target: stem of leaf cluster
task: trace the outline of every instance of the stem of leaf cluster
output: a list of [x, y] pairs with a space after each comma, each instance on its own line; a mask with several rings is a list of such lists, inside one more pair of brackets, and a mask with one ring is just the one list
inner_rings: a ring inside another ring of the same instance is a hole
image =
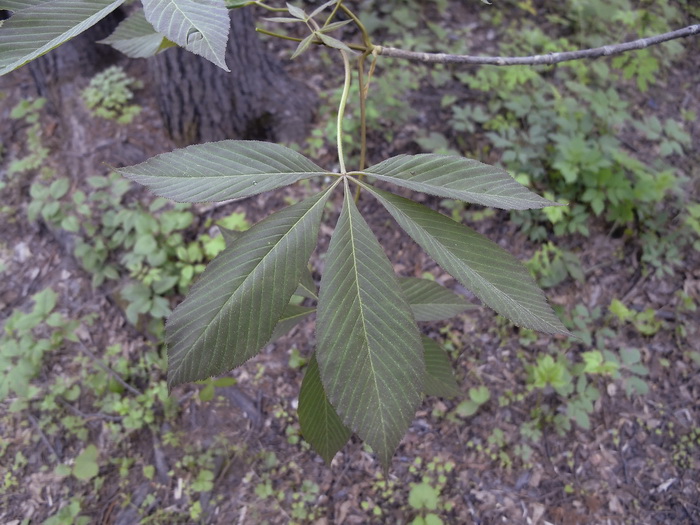
[[[360, 134], [361, 144], [359, 170], [361, 171], [365, 168], [366, 160], [366, 96], [364, 76], [364, 64], [367, 56], [367, 52], [358, 59], [358, 77], [360, 96]], [[358, 185], [355, 191], [354, 198], [356, 205], [359, 201], [361, 189], [359, 185]], [[360, 175], [360, 179], [364, 176]]]
[[364, 83], [364, 65], [367, 55], [368, 54], [363, 54], [358, 61], [358, 77], [360, 96], [360, 137], [361, 141], [360, 158], [359, 171], [364, 170], [366, 162], [366, 95]]
[[362, 35], [364, 45], [366, 50], [372, 50], [373, 46], [371, 39], [367, 30], [357, 16], [348, 8], [344, 5], [341, 4], [340, 7], [347, 16], [351, 18], [360, 31]]
[[[266, 30], [262, 28], [256, 27], [255, 31], [262, 34], [273, 37], [295, 42], [301, 42], [303, 39], [282, 34]], [[362, 45], [358, 44], [348, 44], [348, 47], [356, 51], [362, 52], [366, 51], [366, 47]], [[314, 40], [311, 44], [320, 45], [326, 45], [319, 40]]]
[[323, 26], [324, 28], [333, 20], [342, 4], [342, 0], [339, 0], [336, 4], [333, 10], [330, 15], [327, 19]]
[[340, 171], [342, 175], [346, 175], [346, 170], [343, 152], [342, 135], [342, 124], [345, 108], [349, 94], [350, 89], [352, 72], [348, 55], [346, 51], [340, 50], [344, 62], [345, 76], [345, 80], [338, 111], [337, 130], [337, 145]]
[[297, 38], [270, 31], [257, 27], [255, 27], [256, 32], [269, 36], [286, 40], [297, 42], [301, 42], [302, 40], [301, 38]]
[[257, 2], [254, 4], [269, 11], [274, 12], [288, 12], [288, 9], [284, 8], [278, 8], [264, 4], [263, 2]]

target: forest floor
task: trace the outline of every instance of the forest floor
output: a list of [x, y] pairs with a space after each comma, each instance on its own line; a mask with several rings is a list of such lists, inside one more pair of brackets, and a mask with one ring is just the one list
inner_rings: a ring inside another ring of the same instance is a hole
[[[449, 348], [463, 396], [453, 399], [426, 398], [385, 476], [370, 450], [354, 437], [328, 467], [300, 438], [295, 408], [304, 368], [300, 365], [314, 348], [314, 321], [305, 322], [231, 374], [237, 385], [217, 387], [213, 400], [200, 400], [201, 384], [175, 388], [172, 407], [152, 393], [147, 404], [142, 393], [165, 377], [161, 348], [150, 334], [128, 322], [119, 293], [129, 276], [93, 287], [92, 277], [73, 255], [74, 237], [41, 219], [29, 222], [30, 184], [42, 176], [39, 168], [12, 177], [7, 171], [11, 161], [27, 153], [26, 134], [30, 124], [8, 116], [21, 99], [36, 96], [31, 75], [21, 70], [0, 80], [0, 141], [4, 146], [0, 220], [0, 326], [16, 311], [30, 312], [33, 295], [49, 287], [59, 295], [56, 310], [67, 319], [82, 320], [72, 335], [45, 356], [34, 384], [55, 386], [59, 377], [71, 384], [100, 358], [133, 376], [139, 402], [120, 412], [94, 410], [96, 391], [84, 386], [80, 397], [58, 394], [63, 412], [46, 415], [46, 390], [18, 409], [13, 395], [0, 402], [0, 523], [72, 523], [85, 516], [88, 523], [127, 525], [133, 523], [302, 523], [327, 524], [406, 523], [431, 513], [452, 524], [700, 523], [700, 361], [700, 319], [677, 292], [700, 304], [700, 253], [688, 246], [679, 256], [683, 263], [669, 276], [645, 271], [635, 239], [614, 233], [603, 221], [590, 221], [590, 237], [570, 235], [556, 244], [576, 252], [583, 265], [585, 282], [569, 279], [545, 292], [550, 302], [578, 323], [579, 340], [521, 331], [486, 308], [473, 309], [445, 323], [423, 323], [421, 329]], [[80, 190], [93, 193], [87, 177], [173, 149], [160, 124], [154, 94], [146, 85], [134, 99], [143, 109], [130, 125], [121, 125], [89, 115], [77, 97], [64, 103], [61, 117], [49, 107], [40, 113], [41, 141], [50, 152], [41, 165], [70, 178], [69, 196]], [[635, 377], [649, 386], [646, 395], [627, 394], [632, 372], [589, 380], [600, 392], [588, 413], [589, 429], [566, 417], [569, 399], [550, 389], [529, 389], [526, 367], [554, 348], [573, 362], [592, 348], [637, 351], [643, 370]], [[429, 272], [437, 281], [479, 302], [416, 247], [373, 201], [362, 199], [359, 205], [400, 275], [421, 276]], [[240, 211], [251, 224], [314, 189], [302, 185], [218, 207], [199, 205], [189, 236], [216, 232], [209, 221]], [[468, 224], [526, 261], [537, 249], [501, 211], [484, 217], [467, 215]], [[683, 83], [672, 76], [648, 93], [663, 105], [681, 103], [700, 115], [700, 92], [674, 92]], [[614, 298], [636, 313], [652, 310], [652, 319], [622, 322], [607, 311]], [[97, 473], [83, 477], [75, 468], [89, 443], [98, 447]], [[332, 227], [325, 225], [311, 266], [318, 281]], [[489, 391], [488, 399], [471, 415], [463, 402], [482, 385]], [[122, 422], [138, 405], [153, 418], [130, 428]], [[124, 200], [148, 203], [152, 198], [141, 189], [131, 189]], [[373, 155], [397, 154], [397, 144], [375, 148]], [[690, 130], [695, 151], [700, 143], [700, 125]], [[138, 64], [124, 62], [128, 73], [144, 75]], [[317, 161], [330, 166], [335, 162], [332, 151]], [[144, 376], [129, 372], [129, 367], [148, 366]], [[439, 209], [440, 201], [426, 196], [423, 202]], [[678, 170], [688, 170], [688, 160], [678, 157]], [[691, 181], [685, 190], [697, 196], [698, 186]], [[90, 81], [78, 78], [75, 94]], [[693, 67], [670, 75], [687, 76]], [[694, 56], [696, 77], [700, 58]], [[144, 355], [155, 355], [143, 366]]]

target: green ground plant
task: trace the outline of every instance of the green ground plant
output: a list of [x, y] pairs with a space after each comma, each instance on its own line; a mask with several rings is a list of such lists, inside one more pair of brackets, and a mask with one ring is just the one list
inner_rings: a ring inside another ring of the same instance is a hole
[[[416, 322], [445, 320], [469, 307], [465, 300], [430, 280], [398, 276], [357, 206], [363, 196], [377, 200], [407, 234], [443, 268], [490, 307], [519, 326], [552, 334], [569, 334], [526, 269], [496, 243], [424, 205], [376, 187], [377, 181], [447, 199], [511, 210], [541, 209], [556, 204], [526, 189], [501, 168], [456, 155], [399, 155], [367, 167], [367, 103], [370, 84], [381, 56], [407, 57], [406, 52], [374, 44], [367, 27], [342, 0], [332, 0], [307, 11], [291, 4], [277, 8], [260, 1], [213, 0], [205, 15], [189, 3], [146, 1], [107, 41], [124, 52], [124, 32], [140, 28], [129, 40], [131, 56], [144, 56], [144, 47], [153, 54], [174, 43], [200, 55], [226, 70], [225, 55], [229, 24], [227, 9], [253, 5], [285, 14], [270, 21], [305, 26], [309, 34], [303, 39], [262, 31], [299, 42], [293, 57], [309, 51], [314, 43], [329, 48], [342, 60], [344, 71], [336, 128], [338, 171], [332, 171], [281, 145], [252, 141], [226, 141], [197, 145], [154, 157], [141, 164], [117, 170], [120, 174], [151, 189], [156, 195], [183, 203], [237, 200], [308, 179], [321, 180], [319, 192], [269, 216], [241, 234], [226, 234], [226, 246], [208, 265], [181, 304], [169, 316], [164, 338], [168, 344], [168, 387], [210, 378], [240, 365], [306, 315], [317, 313], [317, 349], [310, 359], [299, 396], [300, 432], [328, 462], [354, 432], [370, 446], [386, 469], [424, 394], [448, 396], [458, 391], [447, 354], [435, 343], [421, 335]], [[507, 68], [494, 75], [492, 68], [456, 77], [474, 90], [490, 91], [496, 83], [503, 88], [482, 125], [496, 145], [509, 150], [502, 161], [520, 175], [548, 150], [543, 137], [552, 136], [556, 149], [553, 161], [531, 171], [532, 180], [552, 172], [559, 178], [552, 191], [555, 198], [574, 196], [584, 202], [583, 209], [619, 222], [631, 221], [636, 203], [657, 203], [659, 194], [677, 185], [673, 173], [652, 171], [620, 149], [611, 128], [628, 110], [615, 94], [587, 86], [589, 72], [572, 63], [568, 94], [542, 95], [548, 80], [532, 68]], [[130, 250], [123, 261], [139, 284], [124, 289], [131, 321], [141, 312], [162, 318], [170, 312], [160, 294], [181, 284], [183, 272], [163, 276], [168, 246], [194, 277], [201, 259], [166, 243], [178, 226], [193, 220], [182, 208], [175, 208], [167, 223], [137, 209], [105, 215], [112, 242], [122, 243]], [[50, 4], [17, 4], [0, 32], [0, 74], [13, 70], [89, 27], [123, 2], [101, 0], [84, 9], [66, 10], [67, 20], [52, 21]], [[531, 371], [533, 388], [558, 388], [571, 399], [568, 406], [585, 413], [595, 396], [584, 369], [578, 375], [576, 391], [564, 387], [571, 370], [544, 356]], [[324, 213], [328, 203], [339, 205], [339, 216], [329, 246], [319, 290], [309, 275], [308, 262], [317, 240]], [[159, 382], [157, 391], [114, 405], [126, 431], [154, 424], [140, 404], [151, 405], [151, 394], [165, 404], [166, 386]], [[358, 78], [355, 98], [359, 108], [359, 156], [348, 170], [344, 150], [345, 112], [355, 70]], [[624, 74], [644, 90], [660, 59], [643, 54], [641, 62], [619, 62]], [[553, 41], [532, 29], [524, 35], [546, 51], [574, 46], [563, 38]], [[414, 23], [413, 3], [391, 12], [392, 19], [407, 28]], [[662, 128], [674, 149], [684, 132], [674, 124]], [[565, 231], [584, 231], [580, 221], [558, 214]], [[360, 40], [341, 41], [339, 30], [351, 23]], [[435, 84], [450, 78], [443, 66], [430, 75]], [[107, 105], [104, 94], [129, 85], [112, 79], [112, 90], [103, 90], [100, 104]], [[492, 447], [503, 450], [505, 438], [494, 431]], [[317, 305], [300, 307], [293, 295], [304, 296]], [[601, 79], [609, 73], [604, 64], [592, 72]], [[471, 111], [453, 115], [458, 123], [469, 115], [480, 116]], [[611, 19], [635, 27], [636, 18]], [[419, 48], [426, 43], [417, 37], [408, 48]], [[62, 199], [61, 185], [47, 196]], [[574, 95], [587, 97], [586, 112]], [[342, 205], [331, 195], [341, 189]], [[576, 14], [583, 25], [586, 12]], [[626, 366], [637, 365], [633, 355]]]
[[613, 327], [618, 320], [625, 322], [636, 320], [635, 326], [641, 335], [651, 335], [655, 333], [649, 324], [649, 313], [641, 315], [627, 309], [619, 300], [615, 299], [610, 308], [610, 316], [606, 319], [599, 307], [589, 312], [583, 305], [577, 305], [570, 320], [565, 321], [573, 334], [591, 350], [583, 351], [577, 360], [568, 353], [553, 347], [546, 353], [538, 354], [534, 362], [525, 354], [521, 355], [527, 375], [527, 386], [529, 391], [538, 393], [536, 406], [531, 412], [531, 421], [525, 424], [521, 432], [523, 436], [535, 442], [539, 440], [544, 429], [552, 428], [562, 435], [569, 431], [573, 422], [583, 429], [590, 429], [590, 416], [595, 412], [594, 405], [607, 384], [619, 381], [628, 397], [648, 394], [649, 388], [646, 378], [650, 372], [642, 361], [640, 349], [623, 347], [618, 349], [607, 342], [617, 334]]
[[570, 277], [579, 282], [584, 282], [585, 278], [583, 270], [579, 259], [573, 252], [559, 248], [551, 242], [540, 247], [530, 260], [525, 263], [542, 288], [549, 288], [557, 285], [564, 281]]
[[[146, 206], [137, 201], [128, 201], [124, 198], [131, 184], [114, 173], [109, 177], [93, 176], [88, 178], [88, 184], [95, 190], [88, 195], [80, 189], [70, 193], [71, 183], [68, 177], [53, 178], [53, 182], [35, 181], [30, 187], [31, 201], [27, 209], [28, 220], [35, 221], [41, 217], [48, 225], [76, 234], [74, 256], [91, 275], [93, 286], [99, 286], [107, 280], [117, 280], [126, 274], [132, 279], [120, 292], [120, 297], [125, 303], [125, 313], [130, 323], [137, 325], [141, 316], [147, 315], [150, 328], [155, 333], [162, 331], [162, 322], [171, 312], [168, 297], [176, 292], [185, 293], [195, 278], [204, 271], [207, 262], [224, 250], [225, 242], [223, 236], [203, 234], [193, 241], [186, 242], [183, 233], [194, 224], [195, 217], [189, 204], [170, 205], [166, 199], [157, 199]], [[208, 229], [213, 225], [233, 231], [247, 230], [250, 226], [243, 212], [235, 212], [214, 222], [210, 220], [203, 226]]]
[[140, 106], [129, 103], [133, 97], [133, 90], [143, 88], [142, 82], [128, 76], [120, 66], [111, 66], [93, 77], [88, 86], [81, 93], [84, 103], [93, 115], [103, 118], [113, 120], [121, 124], [129, 124], [138, 113], [142, 110]]
[[[445, 75], [435, 69], [431, 77], [435, 86], [447, 92], [442, 98], [441, 107], [449, 126], [439, 131], [426, 130], [416, 141], [423, 149], [440, 153], [462, 152], [480, 158], [488, 155], [494, 148], [501, 153], [500, 161], [521, 183], [542, 191], [545, 197], [571, 206], [513, 213], [513, 217], [535, 241], [546, 240], [551, 233], [557, 236], [576, 233], [587, 236], [590, 216], [599, 216], [616, 225], [635, 225], [629, 233], [652, 232], [663, 238], [671, 222], [656, 220], [660, 209], [685, 207], [678, 192], [681, 182], [667, 160], [669, 156], [681, 154], [691, 146], [684, 115], [661, 122], [653, 118], [638, 118], [636, 110], [622, 97], [627, 89], [620, 78], [631, 78], [641, 92], [657, 81], [681, 50], [677, 43], [671, 43], [662, 50], [651, 48], [617, 57], [609, 65], [603, 62], [570, 62], [560, 67], [481, 68], [475, 72], [454, 71]], [[509, 21], [509, 38], [500, 45], [502, 54], [527, 54], [600, 45], [613, 28], [621, 25], [631, 33], [643, 36], [668, 29], [670, 24], [682, 22], [684, 8], [666, 3], [637, 5], [625, 0], [610, 2], [565, 2], [546, 17], [551, 25], [546, 33], [541, 29], [537, 11], [523, 3], [523, 18]], [[659, 142], [659, 156], [644, 163], [631, 156], [629, 147], [619, 137], [620, 129], [633, 129], [649, 139]], [[449, 35], [449, 52], [468, 53], [469, 35]], [[404, 47], [410, 47], [415, 34], [400, 40], [407, 28], [396, 22], [392, 35]], [[484, 10], [483, 15], [492, 25], [505, 23], [497, 10]], [[474, 151], [474, 135], [484, 138], [489, 143]], [[566, 27], [567, 37], [556, 37], [557, 26]], [[434, 28], [425, 26], [423, 36], [432, 33]], [[473, 89], [468, 92], [461, 88], [465, 84]], [[459, 80], [459, 89], [454, 89], [455, 79]]]
[[[26, 138], [26, 152], [25, 156], [13, 160], [8, 167], [7, 173], [10, 177], [14, 174], [20, 174], [37, 169], [42, 166], [49, 154], [49, 150], [43, 143], [42, 139], [41, 126], [39, 122], [40, 113], [46, 102], [45, 98], [38, 98], [34, 99], [24, 99], [14, 107], [10, 114], [10, 118], [15, 120], [22, 121], [27, 125]], [[8, 181], [1, 181], [6, 184]]]
[[30, 400], [37, 398], [42, 391], [30, 382], [40, 371], [44, 362], [45, 354], [59, 348], [66, 341], [76, 341], [75, 329], [80, 325], [79, 321], [66, 319], [61, 313], [54, 311], [58, 296], [52, 289], [48, 288], [32, 295], [33, 306], [29, 312], [15, 310], [5, 322], [3, 332], [0, 336], [0, 400], [5, 400], [11, 395], [14, 399], [10, 408], [13, 411], [22, 411]]

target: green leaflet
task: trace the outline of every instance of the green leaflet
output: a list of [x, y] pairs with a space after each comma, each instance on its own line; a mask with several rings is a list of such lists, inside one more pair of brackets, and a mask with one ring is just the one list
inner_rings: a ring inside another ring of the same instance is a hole
[[391, 264], [371, 231], [355, 206], [346, 181], [344, 205], [329, 246], [324, 274], [321, 283], [317, 319], [318, 348], [316, 354], [325, 391], [344, 424], [357, 434], [374, 449], [383, 465], [387, 467], [393, 453], [411, 422], [421, 398], [424, 370], [423, 349], [416, 323]]
[[222, 201], [247, 197], [286, 186], [302, 179], [325, 175], [327, 171], [319, 167], [302, 155], [286, 147], [271, 143], [256, 141], [225, 140], [186, 147], [156, 156], [140, 164], [115, 170], [124, 176], [146, 186], [158, 195], [180, 202]]
[[508, 318], [517, 325], [548, 333], [568, 333], [547, 302], [543, 293], [536, 284], [526, 268], [515, 258], [496, 244], [469, 228], [422, 205], [365, 184], [359, 183], [379, 200], [399, 224], [438, 264], [497, 312]]
[[502, 169], [473, 160], [460, 157], [430, 154], [400, 155], [386, 160], [365, 170], [366, 174], [381, 180], [416, 191], [472, 203], [504, 209], [526, 209], [541, 208], [557, 204], [542, 198], [514, 180], [507, 172]]
[[239, 239], [243, 232], [229, 229], [219, 226], [219, 229], [223, 237], [227, 248], [229, 248]]
[[286, 334], [295, 326], [317, 310], [314, 308], [288, 304], [285, 308], [275, 327], [271, 337], [270, 338], [270, 342], [274, 341]]
[[465, 299], [435, 282], [430, 280], [412, 277], [401, 277], [400, 282], [403, 292], [410, 304], [416, 321], [438, 321], [451, 318], [474, 306]]
[[117, 8], [125, 0], [93, 0], [89, 1], [73, 0], [30, 0], [26, 1], [7, 0], [0, 2], [0, 8], [10, 10], [14, 12], [10, 19], [3, 21], [0, 30], [0, 76], [6, 74], [62, 44], [86, 30]]
[[424, 394], [447, 398], [454, 397], [459, 394], [459, 390], [449, 358], [444, 349], [437, 343], [428, 337], [422, 335], [426, 367], [426, 371], [424, 389]]
[[297, 289], [296, 294], [310, 299], [318, 300], [318, 291], [313, 279], [312, 273], [307, 267], [306, 271], [302, 273], [301, 280], [299, 284], [299, 288]]
[[173, 44], [160, 33], [156, 31], [153, 27], [146, 19], [142, 9], [135, 11], [126, 19], [121, 22], [111, 35], [96, 43], [108, 44], [131, 58], [146, 58], [155, 55]]
[[[318, 292], [311, 273], [307, 265], [306, 271], [302, 272], [300, 283], [294, 295], [299, 295], [299, 296], [317, 300], [318, 298]], [[242, 234], [242, 232], [227, 229], [220, 226], [219, 227], [227, 247], [230, 247]], [[272, 339], [276, 339], [274, 336]]]
[[166, 36], [169, 40], [195, 54], [200, 55], [226, 71], [230, 71], [225, 62], [225, 57], [230, 27], [230, 21], [227, 9], [223, 0], [142, 0], [144, 11], [146, 18], [158, 32]]
[[171, 388], [181, 383], [203, 379], [223, 373], [241, 364], [254, 355], [270, 340], [274, 330], [299, 282], [316, 243], [324, 204], [337, 183], [313, 197], [275, 213], [243, 233], [211, 262], [184, 300], [169, 317], [166, 327], [166, 340], [169, 346], [168, 382]]
[[337, 452], [343, 447], [350, 437], [351, 431], [345, 427], [334, 409], [329, 402], [323, 388], [315, 353], [309, 363], [300, 389], [298, 415], [302, 434], [304, 438], [329, 465]]

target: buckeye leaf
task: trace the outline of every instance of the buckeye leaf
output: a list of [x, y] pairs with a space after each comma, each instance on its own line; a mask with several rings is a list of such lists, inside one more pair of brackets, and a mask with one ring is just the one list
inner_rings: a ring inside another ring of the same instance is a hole
[[115, 170], [124, 176], [146, 186], [157, 195], [181, 202], [222, 201], [247, 197], [291, 184], [299, 180], [327, 174], [326, 170], [319, 167], [302, 155], [286, 147], [271, 143], [256, 141], [225, 140], [186, 147], [156, 156], [140, 164]]
[[547, 302], [543, 292], [537, 285], [527, 269], [515, 258], [496, 244], [468, 227], [413, 201], [377, 189], [365, 184], [359, 183], [378, 199], [406, 232], [444, 269], [498, 313], [508, 318], [517, 325], [547, 333], [568, 333]]
[[340, 416], [343, 423], [370, 445], [378, 455], [382, 464], [387, 467], [395, 450], [411, 422], [421, 398], [424, 369], [423, 349], [416, 323], [391, 264], [355, 205], [346, 181], [344, 205], [330, 243], [320, 289], [317, 319], [318, 348], [316, 353], [323, 385], [331, 403]]
[[142, 0], [145, 16], [156, 30], [164, 35], [171, 41], [193, 53], [205, 58], [226, 71], [230, 71], [225, 62], [225, 57], [230, 27], [230, 21], [224, 0]]
[[459, 394], [459, 389], [456, 381], [451, 363], [447, 354], [443, 348], [429, 337], [423, 336], [422, 337], [426, 367], [426, 371], [424, 387], [424, 394], [429, 395], [447, 398], [454, 397]]
[[311, 299], [318, 300], [318, 291], [313, 279], [311, 272], [307, 267], [306, 271], [302, 275], [296, 294], [306, 298]]
[[230, 229], [219, 226], [219, 229], [224, 239], [226, 247], [229, 248], [239, 239], [243, 232], [235, 230], [230, 230]]
[[62, 44], [81, 33], [115, 10], [125, 0], [94, 0], [90, 1], [78, 0], [5, 0], [0, 2], [0, 9], [6, 9], [14, 12], [9, 20], [0, 22], [0, 76], [6, 74]]
[[288, 304], [285, 308], [274, 329], [272, 336], [270, 337], [270, 341], [273, 341], [286, 334], [295, 326], [311, 314], [317, 310], [315, 308], [300, 306], [292, 304]]
[[199, 380], [223, 373], [241, 364], [254, 355], [270, 340], [276, 324], [281, 317], [307, 266], [308, 259], [316, 244], [323, 207], [334, 184], [326, 190], [293, 206], [278, 211], [240, 235], [238, 239], [215, 258], [192, 287], [186, 299], [173, 311], [166, 325], [169, 361], [168, 380], [170, 387], [186, 382]]
[[142, 9], [135, 11], [126, 19], [121, 22], [110, 36], [97, 42], [110, 45], [119, 51], [131, 58], [145, 58], [156, 55], [159, 52], [175, 44], [166, 39], [162, 34], [157, 32], [153, 27], [146, 19]]
[[[306, 269], [302, 274], [299, 285], [294, 295], [316, 300], [318, 299], [317, 288], [313, 280], [311, 272], [308, 267]], [[229, 247], [242, 235], [242, 232], [225, 228], [219, 226], [219, 228], [225, 241], [226, 246]]]
[[329, 465], [335, 455], [346, 443], [352, 432], [344, 426], [340, 418], [328, 400], [323, 387], [315, 354], [314, 353], [309, 363], [301, 387], [299, 397], [298, 416], [302, 434], [304, 438]]
[[435, 282], [430, 280], [412, 277], [404, 277], [399, 279], [403, 292], [410, 304], [416, 321], [439, 321], [451, 318], [468, 309], [475, 307], [465, 299]]
[[528, 209], [541, 208], [557, 204], [539, 196], [516, 181], [504, 169], [461, 157], [432, 154], [400, 155], [386, 160], [365, 170], [364, 173], [381, 180], [416, 191], [452, 199], [504, 209]]

